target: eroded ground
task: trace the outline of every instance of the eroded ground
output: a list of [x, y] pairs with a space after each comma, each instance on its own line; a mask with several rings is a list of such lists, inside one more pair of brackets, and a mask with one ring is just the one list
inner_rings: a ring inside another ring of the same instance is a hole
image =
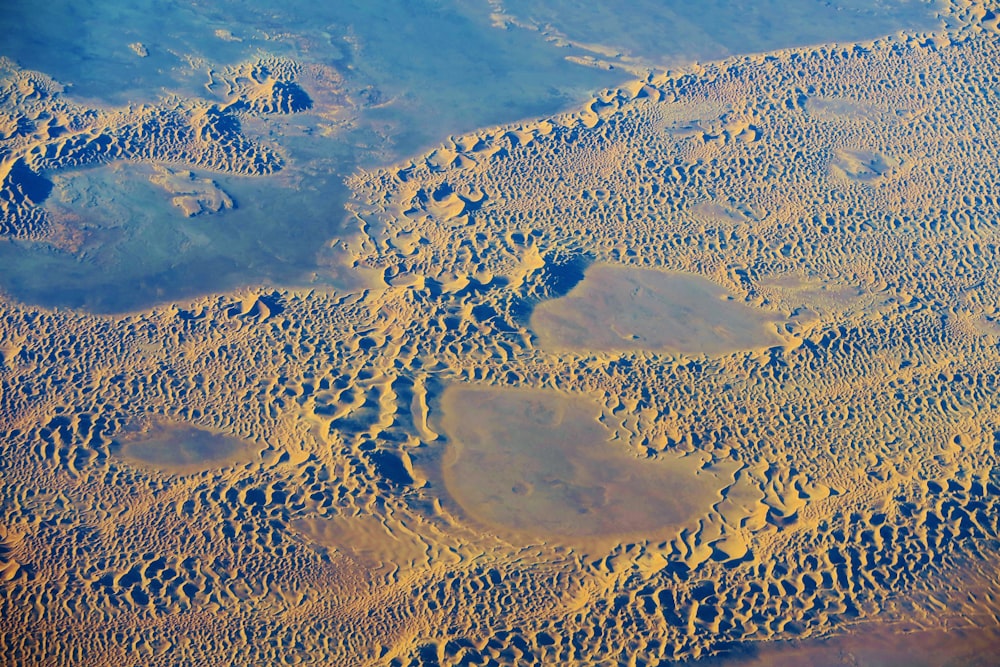
[[[787, 50], [656, 75], [601, 93], [579, 111], [458, 136], [424, 156], [352, 177], [354, 230], [330, 245], [330, 267], [363, 274], [366, 290], [253, 288], [111, 316], [31, 307], [6, 299], [0, 312], [0, 409], [3, 413], [0, 638], [5, 656], [17, 663], [210, 663], [239, 654], [249, 664], [654, 664], [719, 655], [743, 661], [818, 661], [850, 652], [859, 664], [877, 664], [901, 653], [982, 665], [998, 648], [998, 343], [996, 62], [1000, 59], [997, 13], [977, 2], [943, 7], [941, 30], [854, 44]], [[28, 147], [11, 162], [7, 183], [34, 184], [45, 172]], [[27, 230], [46, 229], [28, 192], [7, 198]], [[597, 324], [573, 339], [544, 316], [553, 312]], [[180, 106], [183, 145], [196, 148], [198, 110]], [[246, 116], [272, 113], [238, 85], [231, 90]], [[170, 164], [169, 183], [188, 166]]]

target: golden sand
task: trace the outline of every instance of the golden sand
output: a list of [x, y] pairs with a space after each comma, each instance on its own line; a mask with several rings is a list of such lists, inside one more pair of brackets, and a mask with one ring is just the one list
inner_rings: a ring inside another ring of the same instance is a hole
[[[0, 301], [0, 471], [0, 649], [12, 664], [219, 664], [238, 659], [249, 664], [665, 664], [723, 654], [793, 665], [842, 657], [873, 665], [914, 643], [936, 659], [987, 665], [998, 653], [1000, 512], [998, 378], [1000, 333], [996, 65], [1000, 58], [997, 11], [983, 2], [942, 5], [940, 31], [747, 56], [649, 76], [595, 96], [577, 111], [453, 137], [423, 156], [351, 177], [353, 231], [319, 249], [334, 271], [363, 271], [367, 288], [348, 293], [325, 288], [257, 286], [106, 317]], [[337, 105], [311, 88], [295, 63], [263, 61], [226, 70], [209, 86], [218, 100], [88, 113], [45, 76], [4, 65], [2, 135], [2, 236], [43, 241], [51, 231], [44, 207], [46, 174], [115, 159], [168, 163], [170, 188], [191, 168], [264, 176], [285, 168], [279, 145], [229, 121], [300, 112], [303, 91], [323, 114]], [[67, 131], [25, 131], [17, 113], [34, 122], [47, 117]], [[184, 197], [223, 201], [203, 182]], [[133, 437], [136, 423], [159, 424], [143, 438]]]

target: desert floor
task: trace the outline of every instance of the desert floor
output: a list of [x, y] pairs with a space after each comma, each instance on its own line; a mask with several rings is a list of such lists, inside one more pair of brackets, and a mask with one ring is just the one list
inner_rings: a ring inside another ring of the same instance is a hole
[[493, 1], [478, 3], [309, 6], [153, 9], [15, 5], [0, 21], [0, 199], [0, 652], [10, 664], [629, 665], [993, 665], [1000, 654], [1000, 67], [1000, 8], [968, 0], [932, 3], [760, 3], [748, 14], [714, 0], [681, 11], [637, 1], [626, 16], [611, 3]]

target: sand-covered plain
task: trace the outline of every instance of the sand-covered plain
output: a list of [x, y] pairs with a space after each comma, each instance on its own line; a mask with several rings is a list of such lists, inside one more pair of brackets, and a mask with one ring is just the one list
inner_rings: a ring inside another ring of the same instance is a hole
[[491, 530], [510, 531], [511, 538], [586, 546], [588, 537], [651, 538], [687, 523], [720, 497], [721, 492], [732, 484], [735, 466], [713, 466], [709, 456], [667, 455], [656, 461], [639, 460], [620, 445], [619, 431], [600, 422], [601, 410], [597, 404], [580, 397], [529, 389], [474, 389], [451, 386], [442, 395], [442, 424], [452, 446], [444, 453], [443, 476], [448, 493], [468, 515], [485, 523]]
[[[852, 655], [856, 664], [985, 664], [1000, 651], [998, 412], [998, 126], [995, 65], [1000, 58], [997, 10], [980, 2], [942, 5], [940, 30], [733, 58], [681, 71], [660, 72], [599, 94], [579, 110], [453, 137], [425, 155], [351, 178], [353, 229], [321, 249], [332, 269], [362, 273], [366, 289], [257, 286], [109, 316], [0, 301], [0, 649], [11, 664], [356, 664], [360, 665], [657, 664], [699, 659], [747, 664], [803, 664]], [[45, 184], [65, 171], [116, 160], [137, 162], [195, 214], [227, 215], [217, 184], [192, 170], [274, 177], [282, 151], [250, 131], [259, 116], [297, 114], [324, 103], [295, 62], [264, 60], [221, 73], [214, 102], [179, 100], [173, 108], [102, 110], [76, 105], [47, 77], [4, 63], [2, 161], [3, 235], [49, 243]]]
[[539, 303], [532, 311], [530, 326], [537, 336], [538, 346], [557, 351], [582, 349], [606, 352], [620, 352], [638, 349], [692, 355], [706, 354], [719, 355], [743, 349], [766, 349], [782, 343], [773, 314], [764, 310], [747, 307], [709, 281], [697, 276], [604, 264], [589, 267], [582, 282], [564, 297]]

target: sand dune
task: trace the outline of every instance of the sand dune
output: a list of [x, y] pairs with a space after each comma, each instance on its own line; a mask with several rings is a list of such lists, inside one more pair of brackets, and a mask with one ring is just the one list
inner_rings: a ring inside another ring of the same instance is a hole
[[[131, 161], [178, 164], [218, 172], [255, 176], [269, 175], [282, 169], [285, 162], [277, 148], [253, 139], [243, 132], [240, 116], [294, 113], [312, 108], [312, 100], [296, 81], [303, 68], [289, 61], [269, 58], [218, 73], [227, 101], [221, 105], [210, 100], [165, 100], [162, 105], [131, 106], [123, 109], [91, 109], [71, 101], [60, 85], [41, 73], [22, 70], [7, 59], [0, 61], [0, 96], [4, 101], [4, 121], [0, 147], [0, 235], [10, 238], [46, 240], [49, 224], [44, 210], [39, 208], [53, 187], [46, 175], [62, 170], [92, 167], [116, 161]], [[161, 178], [157, 181], [178, 194], [175, 204], [190, 216], [231, 206], [226, 195], [215, 192], [215, 184], [196, 186], [192, 192], [177, 192], [176, 179]], [[326, 105], [334, 104], [327, 89], [337, 86], [337, 78], [326, 71], [306, 74], [313, 82], [323, 78], [321, 94]]]
[[[996, 189], [996, 14], [981, 3], [953, 3], [942, 9], [942, 31], [764, 54], [651, 75], [617, 90], [600, 91], [579, 111], [455, 137], [423, 156], [351, 177], [357, 233], [333, 242], [349, 264], [373, 278], [358, 292], [259, 285], [115, 316], [42, 309], [0, 299], [0, 494], [0, 647], [11, 664], [215, 664], [239, 657], [252, 664], [658, 664], [724, 655], [768, 664], [815, 662], [842, 650], [874, 663], [899, 646], [899, 632], [942, 661], [996, 656], [997, 599], [998, 479]], [[262, 175], [281, 166], [279, 151], [241, 132], [258, 108], [302, 112], [294, 62], [222, 71], [209, 89], [218, 101], [86, 113], [44, 76], [5, 67], [4, 117], [4, 235], [41, 239], [45, 220], [35, 219], [48, 171], [100, 163], [117, 150], [135, 160], [169, 163], [168, 181], [196, 167]], [[567, 322], [587, 329], [570, 345]], [[324, 92], [302, 85], [317, 108]], [[43, 109], [56, 124], [38, 128]]]

